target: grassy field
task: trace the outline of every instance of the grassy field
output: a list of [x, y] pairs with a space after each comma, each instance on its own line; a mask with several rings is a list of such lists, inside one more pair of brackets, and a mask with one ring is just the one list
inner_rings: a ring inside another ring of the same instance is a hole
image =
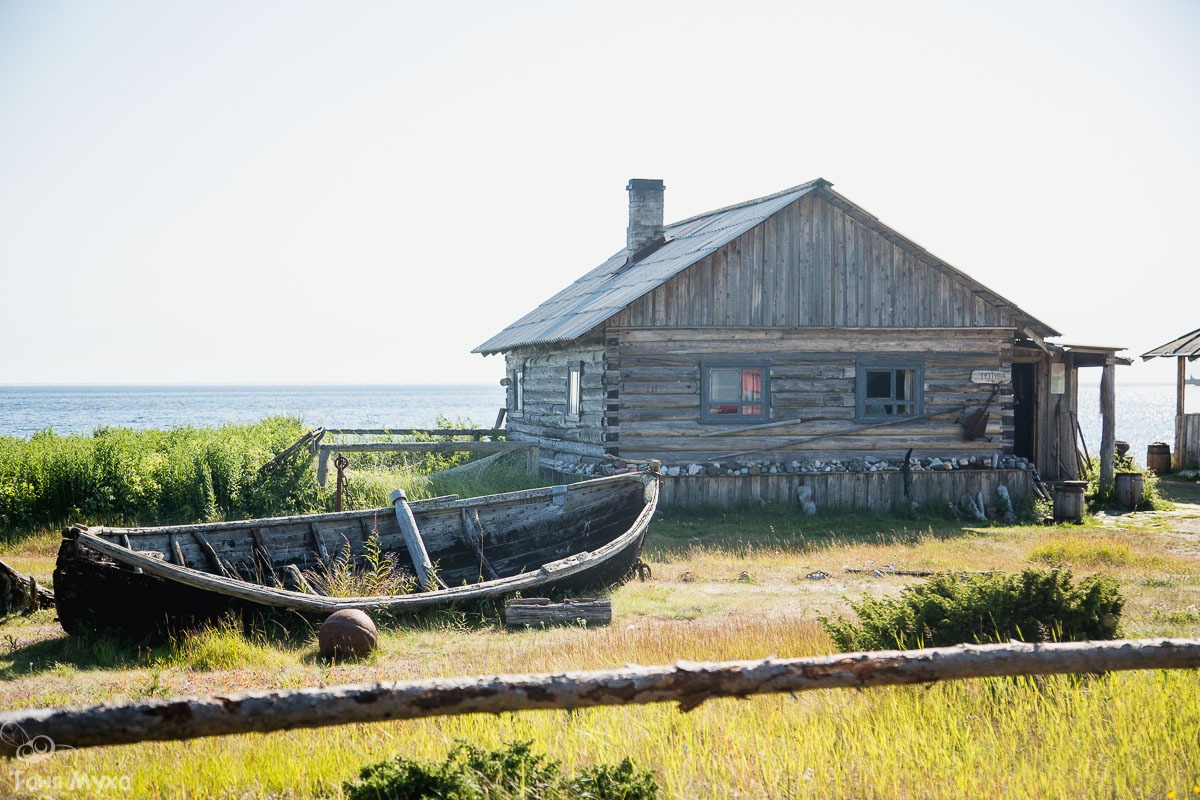
[[[1174, 671], [1020, 680], [980, 680], [941, 685], [712, 701], [686, 714], [669, 705], [463, 717], [57, 753], [47, 761], [0, 763], [0, 797], [118, 797], [337, 798], [363, 765], [399, 754], [422, 759], [442, 759], [459, 739], [488, 747], [524, 739], [571, 770], [628, 756], [657, 775], [666, 798], [905, 797], [1200, 797], [1200, 673]], [[1200, 636], [1200, 506], [1181, 504], [1174, 511], [1097, 517], [1073, 526], [977, 527], [944, 521], [855, 516], [810, 518], [771, 506], [751, 512], [662, 512], [652, 524], [645, 554], [654, 575], [614, 590], [614, 623], [604, 628], [506, 632], [496, 615], [436, 614], [383, 627], [379, 651], [359, 663], [329, 664], [316, 657], [315, 630], [295, 620], [247, 633], [227, 624], [154, 647], [119, 641], [67, 639], [49, 610], [0, 622], [0, 709], [411, 678], [609, 668], [634, 663], [819, 655], [833, 651], [817, 617], [848, 612], [848, 599], [897, 593], [910, 579], [844, 571], [843, 567], [924, 570], [1018, 570], [1031, 566], [1068, 566], [1079, 577], [1100, 571], [1118, 578], [1127, 600], [1122, 632], [1127, 636]], [[57, 536], [33, 535], [0, 551], [4, 561], [48, 580]], [[1163, 481], [1162, 493], [1188, 504], [1200, 502], [1196, 485]]]

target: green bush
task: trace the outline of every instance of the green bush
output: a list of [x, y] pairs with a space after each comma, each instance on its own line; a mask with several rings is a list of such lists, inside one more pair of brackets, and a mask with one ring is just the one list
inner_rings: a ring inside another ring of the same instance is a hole
[[898, 649], [1009, 641], [1072, 641], [1116, 638], [1124, 601], [1115, 580], [1107, 576], [1095, 575], [1073, 585], [1070, 571], [1030, 569], [1017, 575], [937, 576], [927, 582], [905, 588], [899, 598], [868, 598], [851, 606], [859, 618], [858, 625], [843, 618], [820, 618], [826, 631], [842, 651]]
[[1122, 472], [1134, 472], [1141, 473], [1143, 477], [1143, 493], [1134, 510], [1162, 510], [1170, 508], [1170, 504], [1160, 493], [1158, 475], [1152, 471], [1144, 469], [1129, 455], [1119, 456], [1114, 457], [1114, 482], [1108, 493], [1101, 493], [1099, 484], [1100, 474], [1100, 459], [1096, 457], [1088, 458], [1086, 471], [1087, 485], [1085, 493], [1092, 508], [1119, 508], [1116, 492], [1116, 474]]
[[0, 436], [0, 535], [76, 521], [97, 524], [151, 524], [206, 521], [324, 510], [329, 498], [318, 489], [306, 451], [261, 476], [258, 469], [297, 440], [306, 431], [300, 419], [271, 418], [252, 425], [230, 425], [203, 429], [181, 427], [163, 431], [100, 427], [91, 435], [60, 436], [47, 429], [26, 440]]
[[616, 766], [602, 765], [586, 769], [577, 777], [563, 777], [559, 763], [532, 753], [530, 742], [519, 742], [494, 751], [483, 750], [466, 743], [459, 743], [442, 763], [422, 764], [402, 756], [362, 768], [358, 780], [343, 784], [348, 800], [504, 800], [520, 798], [535, 800], [652, 800], [658, 797], [658, 787], [652, 775], [636, 769], [628, 757]]

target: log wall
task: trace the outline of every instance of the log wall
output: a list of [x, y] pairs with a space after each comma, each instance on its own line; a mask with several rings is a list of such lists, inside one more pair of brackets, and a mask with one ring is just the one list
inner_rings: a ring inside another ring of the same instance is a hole
[[[608, 450], [628, 459], [659, 459], [668, 464], [729, 460], [770, 460], [851, 458], [865, 454], [896, 459], [913, 447], [915, 456], [986, 455], [1012, 451], [1011, 395], [1006, 386], [992, 401], [985, 439], [965, 442], [960, 418], [987, 403], [993, 387], [970, 382], [973, 370], [1011, 370], [1012, 331], [1004, 328], [940, 329], [868, 329], [610, 328], [607, 333], [608, 362], [604, 380], [608, 396]], [[701, 422], [701, 365], [706, 359], [739, 360], [768, 361], [771, 423], [796, 422], [751, 430], [736, 430], [742, 426]], [[858, 362], [923, 364], [924, 412], [929, 418], [886, 422], [856, 419], [856, 370]]]
[[1192, 413], [1178, 418], [1178, 423], [1181, 427], [1181, 441], [1179, 465], [1185, 468], [1195, 468], [1200, 467], [1200, 414]]
[[[521, 410], [516, 408], [516, 387], [510, 383], [507, 394], [507, 433], [511, 441], [538, 442], [544, 451], [544, 457], [553, 460], [558, 453], [599, 457], [603, 454], [603, 422], [605, 401], [603, 344], [597, 340], [590, 342], [576, 342], [553, 348], [524, 348], [506, 353], [506, 374], [523, 374], [523, 401]], [[581, 365], [581, 414], [577, 417], [568, 417], [568, 372], [572, 365]]]

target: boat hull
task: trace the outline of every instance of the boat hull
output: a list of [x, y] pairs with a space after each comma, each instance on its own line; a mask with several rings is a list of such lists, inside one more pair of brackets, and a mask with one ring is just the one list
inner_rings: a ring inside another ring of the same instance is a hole
[[631, 474], [564, 486], [464, 500], [412, 504], [411, 511], [445, 587], [409, 594], [347, 598], [324, 597], [312, 591], [309, 580], [298, 586], [293, 579], [313, 575], [333, 562], [361, 560], [372, 543], [412, 565], [393, 509], [246, 521], [236, 523], [130, 529], [77, 527], [64, 533], [53, 578], [60, 623], [69, 634], [100, 631], [137, 636], [190, 627], [225, 616], [284, 611], [318, 618], [343, 607], [398, 614], [448, 606], [466, 606], [514, 595], [562, 595], [602, 589], [624, 580], [638, 561], [647, 526], [657, 501], [657, 482], [653, 475]]

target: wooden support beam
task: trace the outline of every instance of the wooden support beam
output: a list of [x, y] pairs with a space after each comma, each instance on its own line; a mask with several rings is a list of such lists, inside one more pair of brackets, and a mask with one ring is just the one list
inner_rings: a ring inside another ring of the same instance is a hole
[[312, 522], [310, 528], [310, 532], [318, 562], [327, 567], [331, 565], [331, 559], [325, 543], [322, 530], [320, 526], [317, 522]]
[[1101, 497], [1112, 495], [1114, 476], [1116, 409], [1115, 380], [1115, 365], [1111, 359], [1103, 367], [1100, 390], [1100, 410], [1102, 418], [1102, 426], [1100, 452], [1100, 482], [1099, 489]]
[[0, 713], [0, 728], [22, 731], [26, 738], [0, 736], [0, 757], [16, 758], [25, 742], [45, 735], [57, 745], [79, 749], [147, 741], [183, 740], [212, 736], [468, 714], [677, 702], [681, 711], [690, 711], [709, 699], [834, 688], [862, 688], [978, 678], [1151, 669], [1192, 669], [1200, 667], [1200, 639], [1144, 639], [1124, 641], [1034, 644], [1015, 643], [840, 654], [809, 658], [703, 663], [680, 662], [673, 665], [537, 675], [507, 675], [370, 683], [327, 688], [257, 691], [196, 698], [174, 698], [77, 707], [25, 709]]
[[187, 567], [187, 564], [180, 545], [178, 538], [175, 534], [171, 534], [169, 539], [170, 545], [170, 551], [174, 558], [174, 562], [179, 566]]
[[1187, 372], [1186, 367], [1187, 359], [1181, 355], [1177, 360], [1177, 405], [1175, 424], [1175, 435], [1173, 461], [1173, 467], [1178, 470], [1184, 466], [1185, 452], [1184, 434], [1185, 416], [1186, 379]]
[[[446, 453], [466, 452], [489, 453], [503, 452], [525, 448], [529, 446], [527, 442], [507, 441], [450, 441], [420, 442], [407, 441], [403, 442], [364, 442], [337, 444], [338, 443], [319, 444], [317, 450], [317, 478], [319, 485], [326, 486], [329, 460], [333, 453], [358, 452], [423, 452]], [[454, 433], [458, 435], [470, 434], [469, 430]]]
[[437, 577], [414, 517], [406, 499], [405, 493], [401, 488], [391, 492], [390, 499], [394, 506], [396, 519], [404, 538], [420, 585], [423, 589], [446, 588], [444, 583]]
[[505, 441], [493, 441], [487, 442], [465, 441], [409, 442], [366, 442], [320, 445], [321, 453], [334, 452], [432, 452], [440, 453], [473, 452], [492, 453], [520, 449], [527, 446], [525, 442]]
[[192, 536], [210, 561], [211, 569], [218, 574], [230, 578], [237, 578], [236, 572], [228, 569], [206, 537], [200, 531], [192, 531]]

